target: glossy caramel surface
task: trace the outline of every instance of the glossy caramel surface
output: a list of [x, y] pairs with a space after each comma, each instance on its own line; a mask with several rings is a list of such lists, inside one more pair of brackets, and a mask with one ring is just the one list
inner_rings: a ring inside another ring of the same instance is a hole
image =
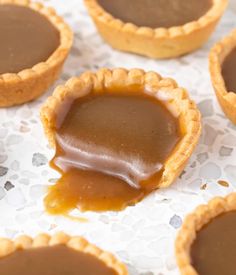
[[236, 76], [235, 72], [236, 64], [236, 48], [234, 48], [228, 55], [225, 59], [222, 65], [222, 75], [225, 82], [226, 88], [228, 92], [232, 92], [236, 93]]
[[0, 61], [0, 74], [9, 73], [17, 73], [25, 69], [29, 69], [38, 63], [46, 61], [55, 50], [56, 50], [60, 43], [60, 35], [57, 29], [50, 23], [46, 17], [31, 9], [26, 7], [9, 4], [0, 4]]
[[192, 263], [194, 267], [197, 271], [199, 275], [235, 275], [236, 271], [235, 265], [236, 251], [236, 210], [231, 212], [225, 213], [215, 218], [209, 223], [202, 228], [197, 234], [196, 239], [193, 244], [191, 249], [191, 253]]
[[43, 248], [39, 248], [24, 250], [20, 250], [10, 255], [0, 259], [0, 274], [3, 275], [96, 275], [117, 275], [117, 272], [107, 266], [101, 261], [92, 255], [81, 252], [76, 251], [72, 249], [62, 245], [47, 247]]
[[117, 0], [113, 1], [109, 0], [96, 0], [105, 10], [116, 18], [121, 20], [126, 23], [132, 23], [140, 27], [146, 27], [157, 28], [161, 27], [168, 28], [175, 26], [180, 26], [193, 21], [197, 20], [207, 12], [211, 8], [212, 4], [212, 0], [192, 0], [190, 1], [178, 0]]
[[[64, 213], [77, 206], [82, 210], [93, 210], [97, 211], [112, 210], [119, 210], [140, 200], [148, 193], [158, 186], [158, 181], [162, 175], [164, 163], [180, 139], [179, 122], [160, 101], [153, 97], [140, 93], [91, 94], [77, 99], [61, 108], [62, 112], [58, 116], [59, 125], [56, 134], [56, 153], [51, 163], [52, 167], [61, 173], [61, 177], [54, 187], [53, 185], [44, 201], [48, 211], [55, 214]], [[62, 113], [68, 109], [66, 114]]]

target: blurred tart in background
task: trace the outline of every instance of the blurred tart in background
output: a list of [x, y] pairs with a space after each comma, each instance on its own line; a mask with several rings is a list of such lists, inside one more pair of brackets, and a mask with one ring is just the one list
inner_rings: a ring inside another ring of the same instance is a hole
[[6, 107], [21, 104], [32, 100], [38, 97], [47, 90], [50, 85], [56, 80], [60, 73], [65, 60], [68, 54], [72, 44], [73, 35], [68, 25], [64, 22], [62, 18], [58, 16], [52, 8], [45, 7], [41, 4], [28, 1], [0, 0], [0, 37], [1, 41], [0, 46], [0, 107]]
[[224, 112], [229, 119], [236, 125], [236, 72], [235, 74], [236, 66], [236, 30], [233, 30], [230, 34], [221, 41], [216, 44], [211, 50], [209, 57], [209, 65], [212, 83], [217, 97], [220, 104]]
[[224, 11], [227, 5], [228, 0], [193, 0], [189, 1], [177, 0], [118, 0], [114, 1], [106, 0], [84, 0], [90, 14], [95, 23], [100, 34], [113, 48], [120, 50], [139, 54], [154, 58], [167, 58], [176, 57], [194, 51], [203, 45], [207, 40], [213, 31]]
[[111, 254], [103, 251], [99, 248], [89, 243], [83, 237], [71, 237], [63, 233], [58, 233], [50, 237], [48, 234], [40, 234], [33, 239], [27, 236], [21, 236], [14, 240], [0, 238], [0, 275], [40, 275], [44, 274], [57, 275], [86, 275], [127, 275], [128, 273], [126, 267]]
[[186, 218], [178, 234], [176, 241], [176, 256], [181, 275], [208, 275], [212, 274], [217, 275], [235, 275], [236, 239], [235, 231], [236, 229], [236, 193], [233, 193], [224, 198], [217, 197], [213, 199], [206, 205], [202, 205], [196, 208], [196, 210]]

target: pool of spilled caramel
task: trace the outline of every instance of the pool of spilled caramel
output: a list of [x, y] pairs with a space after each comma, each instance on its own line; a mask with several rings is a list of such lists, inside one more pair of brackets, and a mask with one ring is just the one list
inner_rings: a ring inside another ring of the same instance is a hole
[[179, 122], [178, 118], [174, 117], [162, 102], [153, 96], [149, 96], [143, 92], [131, 93], [104, 93], [98, 94], [93, 93], [71, 101], [65, 102], [57, 116], [57, 121], [55, 137], [56, 141], [56, 153], [51, 162], [51, 167], [57, 170], [62, 175], [55, 185], [51, 186], [45, 200], [45, 205], [48, 212], [52, 214], [65, 214], [77, 207], [82, 211], [91, 211], [121, 210], [129, 205], [133, 205], [157, 187], [163, 172], [164, 164], [177, 144], [181, 137]]

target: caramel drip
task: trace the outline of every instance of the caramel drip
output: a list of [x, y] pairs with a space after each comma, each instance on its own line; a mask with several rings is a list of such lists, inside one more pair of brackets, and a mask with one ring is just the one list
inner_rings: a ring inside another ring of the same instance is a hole
[[66, 114], [62, 112], [58, 117], [58, 128], [56, 134], [56, 153], [50, 165], [60, 173], [61, 177], [55, 185], [51, 187], [45, 201], [46, 208], [51, 213], [56, 214], [65, 213], [78, 206], [82, 211], [91, 210], [97, 211], [114, 210], [120, 210], [139, 201], [154, 189], [158, 188], [158, 183], [162, 175], [164, 164], [180, 138], [180, 132], [178, 120], [172, 115], [164, 105], [155, 98], [141, 93], [134, 93], [120, 94], [114, 93], [97, 95], [93, 94], [77, 99], [70, 104], [66, 103], [62, 109]]

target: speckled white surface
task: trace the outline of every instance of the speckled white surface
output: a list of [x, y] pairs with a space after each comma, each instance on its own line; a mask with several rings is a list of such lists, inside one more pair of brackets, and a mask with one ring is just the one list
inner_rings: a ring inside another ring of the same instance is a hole
[[[0, 109], [0, 235], [10, 237], [25, 233], [34, 235], [43, 231], [51, 233], [62, 230], [72, 234], [80, 234], [103, 248], [115, 253], [128, 265], [131, 275], [157, 275], [166, 274], [175, 275], [179, 274], [175, 264], [174, 253], [174, 239], [185, 215], [195, 208], [198, 204], [206, 202], [215, 195], [225, 195], [233, 191], [236, 186], [236, 128], [224, 116], [218, 105], [211, 86], [208, 70], [208, 53], [212, 45], [236, 26], [235, 15], [232, 11], [228, 10], [213, 36], [203, 48], [192, 54], [178, 59], [163, 61], [158, 61], [114, 51], [100, 39], [92, 22], [88, 16], [81, 0], [53, 0], [44, 2], [55, 7], [71, 26], [75, 33], [75, 40], [74, 45], [61, 77], [55, 85], [62, 83], [70, 77], [77, 75], [86, 70], [95, 70], [100, 67], [119, 67], [124, 66], [128, 68], [137, 67], [158, 72], [164, 76], [175, 78], [181, 86], [186, 87], [198, 104], [203, 116], [203, 134], [199, 145], [182, 175], [172, 187], [165, 190], [155, 192], [136, 206], [128, 208], [124, 212], [99, 214], [93, 213], [81, 213], [74, 211], [76, 216], [89, 218], [89, 223], [82, 223], [59, 217], [52, 217], [45, 214], [42, 201], [47, 185], [53, 182], [58, 175], [48, 167], [48, 161], [53, 155], [53, 151], [48, 147], [39, 118], [39, 109], [46, 97], [50, 95], [53, 89], [37, 101], [18, 107], [7, 109]], [[228, 187], [221, 186], [216, 182], [220, 179], [229, 183]]]

